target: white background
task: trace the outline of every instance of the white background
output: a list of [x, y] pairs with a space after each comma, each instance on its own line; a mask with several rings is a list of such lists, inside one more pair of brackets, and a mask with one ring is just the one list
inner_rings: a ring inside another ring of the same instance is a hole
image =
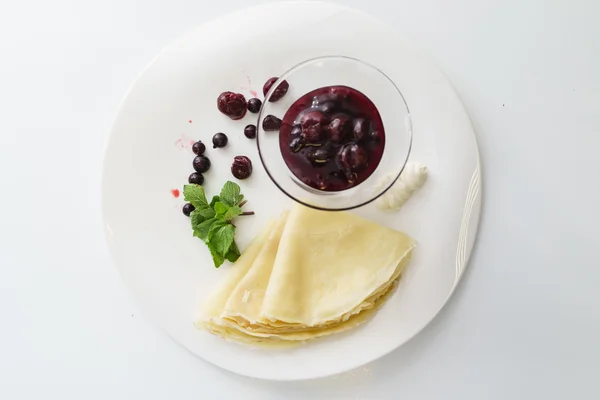
[[[403, 31], [442, 68], [462, 98], [477, 132], [483, 164], [484, 200], [480, 232], [468, 270], [452, 301], [427, 329], [408, 344], [379, 361], [342, 375], [316, 381], [279, 383], [247, 379], [222, 371], [189, 354], [139, 314], [109, 257], [103, 235], [100, 208], [100, 168], [105, 140], [121, 99], [133, 79], [162, 47], [197, 24], [258, 1], [124, 0], [30, 0], [0, 4], [0, 320], [0, 399], [231, 399], [235, 395], [245, 399], [598, 399], [600, 395], [600, 211], [600, 4], [596, 1], [375, 0], [343, 2], [372, 13]], [[132, 193], [126, 194], [132, 204], [145, 201]]]

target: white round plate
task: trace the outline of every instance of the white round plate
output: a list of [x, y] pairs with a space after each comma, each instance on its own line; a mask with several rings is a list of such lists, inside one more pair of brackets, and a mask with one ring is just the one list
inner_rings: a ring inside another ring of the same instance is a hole
[[[110, 252], [125, 282], [144, 312], [191, 352], [222, 368], [251, 377], [281, 380], [307, 379], [340, 373], [377, 359], [408, 341], [435, 317], [456, 287], [468, 259], [476, 233], [480, 208], [480, 178], [477, 148], [472, 127], [463, 106], [445, 77], [394, 29], [361, 12], [328, 3], [278, 2], [247, 9], [205, 24], [172, 43], [145, 69], [124, 99], [112, 130], [105, 155], [103, 183], [103, 211]], [[223, 149], [207, 149], [213, 167], [206, 175], [206, 187], [209, 197], [218, 192], [225, 181], [232, 178], [229, 168], [233, 156], [242, 154], [251, 157], [255, 170], [250, 179], [239, 182], [248, 201], [244, 209], [256, 211], [256, 216], [237, 219], [237, 239], [242, 250], [268, 218], [291, 206], [291, 201], [276, 189], [260, 164], [255, 141], [244, 138], [243, 126], [255, 122], [251, 113], [240, 121], [232, 121], [218, 112], [215, 101], [220, 92], [231, 89], [253, 97], [267, 78], [278, 75], [303, 60], [326, 55], [343, 55], [364, 60], [386, 73], [402, 91], [412, 114], [414, 133], [412, 160], [428, 165], [429, 181], [396, 213], [381, 213], [372, 204], [356, 212], [415, 237], [420, 244], [394, 295], [371, 321], [345, 334], [334, 335], [291, 350], [260, 350], [228, 342], [193, 327], [200, 303], [230, 265], [215, 269], [205, 245], [192, 236], [189, 220], [181, 214], [183, 199], [172, 196], [172, 188], [181, 190], [192, 170], [191, 142], [199, 139], [210, 145], [213, 134], [222, 130], [229, 136], [229, 145]]]

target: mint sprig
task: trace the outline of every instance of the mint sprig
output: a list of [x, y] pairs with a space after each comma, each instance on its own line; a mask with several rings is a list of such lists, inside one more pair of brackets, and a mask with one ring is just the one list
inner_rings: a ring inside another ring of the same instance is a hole
[[185, 185], [183, 190], [184, 200], [190, 202], [195, 208], [190, 217], [194, 236], [200, 239], [207, 244], [216, 268], [222, 265], [225, 259], [233, 263], [240, 257], [240, 252], [235, 241], [235, 225], [231, 222], [234, 217], [245, 215], [253, 215], [253, 212], [243, 212], [241, 208], [246, 202], [238, 185], [228, 180], [223, 187], [219, 195], [213, 197], [209, 204], [203, 187], [199, 185]]

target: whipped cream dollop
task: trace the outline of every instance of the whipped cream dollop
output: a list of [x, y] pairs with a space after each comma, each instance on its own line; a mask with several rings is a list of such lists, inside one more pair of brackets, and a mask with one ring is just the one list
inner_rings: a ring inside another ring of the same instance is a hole
[[[380, 209], [387, 210], [398, 210], [411, 196], [414, 192], [423, 186], [427, 179], [427, 167], [423, 164], [412, 162], [408, 162], [405, 167], [401, 175], [391, 188], [376, 200], [376, 204]], [[381, 179], [377, 184], [376, 191], [380, 191], [389, 185], [393, 180], [396, 174], [388, 174]]]

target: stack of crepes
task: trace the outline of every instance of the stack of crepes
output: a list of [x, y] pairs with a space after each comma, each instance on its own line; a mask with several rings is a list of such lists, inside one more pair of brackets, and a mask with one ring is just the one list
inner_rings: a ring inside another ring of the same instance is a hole
[[289, 344], [339, 332], [352, 328], [365, 321], [392, 293], [416, 243], [407, 235], [346, 212], [326, 212], [295, 205], [291, 211], [283, 213], [278, 220], [269, 222], [243, 253], [204, 305], [203, 314], [195, 325], [226, 338], [249, 344], [276, 345]]

